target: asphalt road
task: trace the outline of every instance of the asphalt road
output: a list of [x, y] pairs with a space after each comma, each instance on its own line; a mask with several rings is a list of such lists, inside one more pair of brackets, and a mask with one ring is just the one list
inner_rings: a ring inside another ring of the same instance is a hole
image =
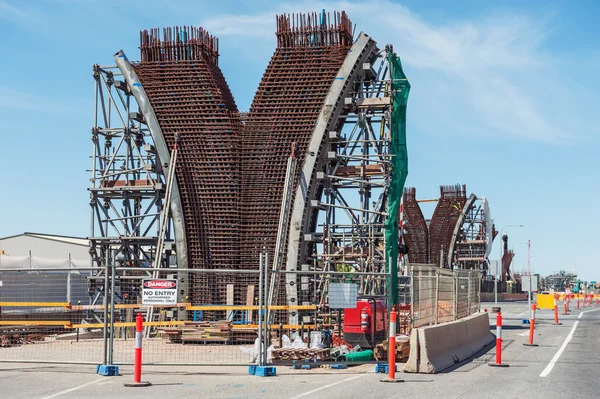
[[[143, 379], [151, 382], [153, 386], [142, 388], [126, 388], [123, 384], [132, 381], [132, 367], [120, 367], [121, 375], [116, 377], [102, 377], [95, 374], [95, 368], [91, 366], [76, 366], [0, 363], [0, 398], [147, 398], [151, 397], [188, 398], [394, 398], [402, 397], [433, 398], [505, 398], [526, 397], [561, 398], [596, 397], [600, 391], [600, 307], [586, 308], [566, 316], [560, 315], [561, 326], [553, 325], [552, 311], [538, 311], [535, 341], [539, 347], [523, 347], [528, 338], [528, 326], [520, 321], [527, 316], [527, 303], [503, 304], [504, 328], [503, 361], [511, 366], [504, 368], [487, 367], [487, 362], [494, 362], [496, 350], [493, 346], [479, 354], [476, 358], [457, 365], [450, 370], [436, 375], [396, 374], [406, 382], [393, 384], [379, 382], [382, 375], [373, 374], [373, 365], [365, 365], [334, 372], [327, 369], [307, 370], [291, 370], [287, 367], [278, 367], [278, 376], [269, 378], [249, 376], [245, 367], [144, 367]], [[491, 310], [492, 304], [483, 304], [482, 308]], [[492, 319], [491, 328], [495, 331]]]

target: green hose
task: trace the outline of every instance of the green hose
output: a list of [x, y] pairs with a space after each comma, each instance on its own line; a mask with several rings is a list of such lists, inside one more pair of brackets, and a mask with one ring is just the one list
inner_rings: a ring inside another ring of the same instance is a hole
[[344, 354], [346, 355], [341, 356], [341, 361], [352, 362], [360, 362], [373, 361], [374, 359], [374, 352], [371, 350], [365, 350], [363, 351], [350, 353]]

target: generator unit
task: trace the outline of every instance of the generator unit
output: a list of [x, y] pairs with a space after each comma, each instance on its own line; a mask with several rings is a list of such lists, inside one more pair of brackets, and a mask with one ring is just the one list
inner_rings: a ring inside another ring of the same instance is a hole
[[372, 348], [386, 339], [387, 314], [388, 312], [385, 301], [380, 299], [366, 299], [358, 299], [356, 308], [348, 308], [344, 309], [344, 319], [343, 336], [345, 341], [354, 346], [358, 345], [362, 348]]

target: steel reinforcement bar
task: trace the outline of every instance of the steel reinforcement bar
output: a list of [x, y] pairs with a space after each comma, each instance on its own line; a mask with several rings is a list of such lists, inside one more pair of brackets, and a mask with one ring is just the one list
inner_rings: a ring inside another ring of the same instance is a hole
[[416, 199], [416, 188], [409, 187], [404, 189], [403, 208], [405, 221], [404, 228], [405, 232], [403, 238], [408, 250], [408, 258], [411, 263], [427, 264], [429, 251], [429, 238], [427, 225], [421, 209]]
[[[169, 153], [172, 149], [178, 135], [178, 159], [175, 168], [185, 228], [185, 241], [189, 268], [208, 269], [222, 268], [235, 270], [239, 265], [238, 253], [240, 222], [238, 205], [240, 184], [239, 147], [242, 126], [233, 97], [217, 64], [218, 50], [218, 40], [200, 28], [186, 27], [163, 29], [161, 38], [160, 30], [142, 31], [140, 35], [141, 62], [133, 64], [134, 73], [131, 77], [138, 80], [129, 82], [130, 87], [141, 87], [150, 109], [159, 127], [153, 134], [163, 140]], [[194, 303], [226, 303], [227, 284], [235, 284], [233, 276], [221, 276], [218, 280], [213, 276], [193, 274], [189, 282], [189, 299]], [[162, 169], [168, 165], [168, 161], [161, 156]]]
[[448, 186], [441, 186], [440, 191], [441, 195], [433, 214], [429, 228], [429, 263], [443, 267], [448, 267], [448, 254], [453, 233], [458, 220], [466, 202], [466, 185], [452, 185]]
[[[242, 136], [241, 153], [241, 187], [240, 210], [242, 218], [242, 234], [240, 240], [241, 267], [256, 268], [260, 251], [274, 254], [288, 156], [294, 142], [301, 160], [306, 157], [311, 139], [325, 100], [352, 45], [351, 23], [345, 12], [329, 14], [297, 14], [277, 16], [277, 47], [264, 74], [246, 118]], [[300, 173], [299, 167], [294, 178], [292, 199], [298, 190]], [[279, 289], [279, 298], [272, 303], [283, 303], [285, 299], [285, 289]]]

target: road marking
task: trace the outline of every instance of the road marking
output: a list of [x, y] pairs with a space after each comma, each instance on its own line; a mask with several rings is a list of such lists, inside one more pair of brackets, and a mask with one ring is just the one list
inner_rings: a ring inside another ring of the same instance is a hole
[[600, 309], [593, 309], [591, 310], [583, 311], [579, 314], [578, 319], [580, 319], [584, 313], [592, 312], [595, 311], [600, 310]]
[[106, 381], [106, 378], [101, 378], [96, 380], [95, 380], [79, 386], [62, 391], [49, 396], [44, 397], [41, 399], [49, 399], [53, 398], [72, 392], [86, 387], [97, 383], [102, 381]]
[[363, 377], [368, 374], [361, 374], [354, 376], [334, 383], [323, 386], [324, 387], [317, 388], [313, 390], [305, 392], [299, 395], [292, 398], [290, 399], [295, 399], [311, 395], [319, 391], [324, 390], [343, 383]]
[[[568, 344], [571, 340], [578, 325], [580, 321], [575, 321], [574, 325], [563, 343], [548, 365], [542, 372], [538, 377], [547, 377], [552, 370], [555, 364], [560, 357], [563, 352]], [[583, 311], [579, 314], [578, 319], [582, 319], [581, 318], [584, 313], [600, 310], [600, 309], [592, 309], [594, 310]]]
[[563, 343], [548, 365], [542, 372], [538, 377], [547, 377], [552, 370], [555, 364], [561, 355], [572, 338], [576, 328], [578, 325], [579, 321], [575, 321], [574, 325]]

